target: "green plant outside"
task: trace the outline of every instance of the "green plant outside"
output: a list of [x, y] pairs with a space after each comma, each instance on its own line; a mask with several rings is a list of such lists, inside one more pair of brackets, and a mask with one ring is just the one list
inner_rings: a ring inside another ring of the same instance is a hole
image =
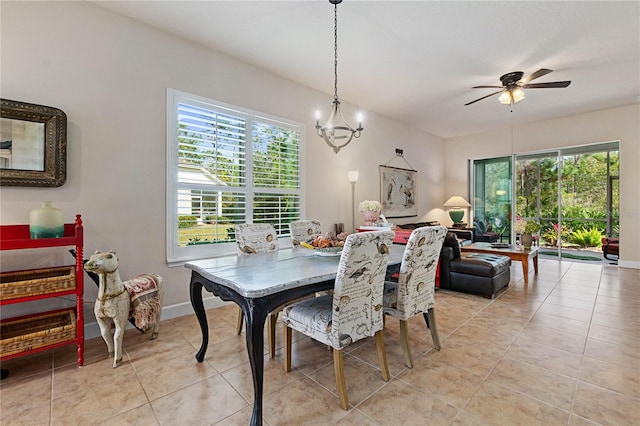
[[580, 229], [572, 232], [569, 238], [570, 242], [578, 245], [581, 247], [598, 247], [601, 245], [601, 241], [602, 235], [601, 231], [596, 228], [592, 228], [588, 230], [584, 229]]
[[199, 225], [187, 228], [180, 228], [178, 231], [178, 245], [181, 246], [207, 244], [212, 244], [226, 242], [230, 242], [228, 231], [229, 228], [233, 229], [233, 224], [225, 223], [227, 224], [207, 224]]

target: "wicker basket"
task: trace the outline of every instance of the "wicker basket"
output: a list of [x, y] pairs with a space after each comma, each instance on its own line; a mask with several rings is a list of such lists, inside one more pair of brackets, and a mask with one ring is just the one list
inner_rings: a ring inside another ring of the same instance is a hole
[[72, 341], [76, 339], [76, 320], [74, 310], [66, 310], [53, 313], [44, 314], [31, 317], [7, 321], [0, 324], [0, 357], [3, 357], [33, 350], [43, 347], [67, 341]]
[[61, 267], [7, 272], [0, 273], [0, 300], [7, 300], [24, 297], [60, 292], [75, 289], [76, 285], [74, 266], [65, 266]]

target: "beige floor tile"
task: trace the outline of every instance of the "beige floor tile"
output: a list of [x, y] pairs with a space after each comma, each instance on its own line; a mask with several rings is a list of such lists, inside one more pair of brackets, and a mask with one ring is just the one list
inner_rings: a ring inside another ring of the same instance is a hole
[[192, 354], [182, 354], [178, 356], [154, 365], [147, 365], [141, 368], [136, 368], [135, 373], [143, 387], [149, 400], [153, 401], [161, 397], [217, 374], [219, 373], [207, 362], [198, 363]]
[[334, 423], [337, 426], [348, 426], [352, 425], [357, 426], [377, 426], [382, 424], [368, 417], [363, 413], [357, 409], [352, 409], [346, 416]]
[[560, 374], [577, 379], [579, 375], [582, 364], [582, 355], [569, 352], [535, 342], [532, 342], [522, 338], [512, 345], [506, 352], [503, 358], [504, 360], [517, 361], [524, 363], [533, 365]]
[[640, 368], [636, 365], [619, 365], [596, 359], [585, 356], [583, 360], [582, 369], [580, 376], [580, 380], [610, 390], [620, 393], [626, 396], [640, 400]]
[[53, 364], [52, 351], [45, 351], [43, 352], [26, 355], [7, 360], [2, 360], [2, 368], [9, 370], [9, 376], [0, 383], [0, 386], [16, 380], [21, 380], [27, 377], [34, 376], [47, 371], [51, 371]]
[[519, 393], [511, 391], [507, 388], [495, 383], [487, 381], [479, 388], [465, 408], [466, 411], [492, 425], [545, 425], [567, 425], [569, 413], [540, 401]]
[[518, 341], [531, 340], [559, 349], [571, 352], [577, 354], [582, 354], [584, 350], [586, 341], [586, 337], [575, 334], [565, 332], [556, 330], [555, 329], [530, 323], [525, 328], [522, 334], [518, 337]]
[[640, 331], [625, 329], [614, 328], [605, 326], [598, 324], [591, 324], [588, 337], [591, 338], [600, 340], [615, 344], [626, 346], [633, 348], [640, 352]]
[[488, 381], [494, 383], [513, 389], [534, 399], [545, 402], [550, 405], [570, 412], [577, 379], [558, 374], [543, 368], [517, 361], [507, 360], [501, 360], [489, 376]]
[[447, 364], [439, 362], [430, 357], [424, 357], [414, 363], [414, 368], [406, 370], [397, 377], [402, 381], [409, 383], [414, 387], [423, 391], [433, 394], [454, 407], [462, 408], [484, 379], [484, 376], [477, 376], [466, 370]]
[[560, 317], [552, 314], [537, 312], [530, 320], [529, 325], [534, 326], [540, 326], [559, 331], [587, 337], [589, 330], [591, 324], [587, 321], [580, 321], [578, 320]]
[[[304, 376], [299, 370], [293, 370], [289, 373], [285, 372], [283, 359], [279, 357], [270, 360], [269, 355], [264, 355], [264, 375], [263, 390], [264, 394], [276, 392], [293, 382], [301, 380]], [[229, 384], [249, 402], [253, 403], [254, 392], [252, 371], [248, 362], [238, 365], [223, 372], [222, 375]]]
[[538, 311], [538, 313], [543, 314], [554, 315], [563, 318], [571, 319], [586, 322], [590, 322], [592, 314], [592, 309], [577, 309], [572, 307], [550, 303], [545, 302]]
[[120, 426], [124, 425], [147, 426], [159, 426], [160, 424], [156, 417], [150, 404], [148, 403], [100, 422], [100, 426]]
[[[104, 373], [98, 373], [101, 380], [93, 380], [91, 384], [80, 384], [75, 391], [67, 393], [59, 392], [56, 383], [63, 382], [54, 374], [54, 396], [52, 407], [53, 424], [68, 424], [70, 418], [77, 424], [96, 424], [148, 403], [143, 389], [139, 382], [133, 379], [135, 376], [131, 370], [128, 375], [111, 375]], [[125, 371], [126, 364], [112, 371]]]
[[585, 356], [622, 366], [628, 366], [640, 369], [640, 358], [638, 357], [638, 353], [635, 347], [630, 347], [619, 345], [615, 345], [608, 342], [596, 339], [588, 338], [585, 349]]
[[52, 424], [50, 419], [51, 405], [50, 400], [39, 400], [36, 403], [28, 405], [19, 405], [6, 410], [3, 408], [0, 412], [0, 423], [4, 426], [44, 426]]
[[340, 406], [338, 397], [309, 378], [303, 378], [274, 393], [265, 395], [263, 406], [263, 418], [272, 425], [289, 425], [312, 424], [320, 425], [333, 424], [348, 414], [348, 411], [343, 410]]
[[430, 393], [421, 391], [407, 383], [398, 379], [394, 379], [387, 384], [358, 407], [366, 416], [375, 420], [384, 425], [424, 425], [427, 421], [429, 425], [449, 425], [459, 410]]
[[[214, 424], [217, 426], [245, 426], [251, 423], [252, 416], [253, 410], [251, 405], [231, 415]], [[270, 424], [263, 419], [263, 426], [269, 426]]]
[[[386, 382], [382, 379], [381, 370], [359, 359], [352, 355], [345, 355], [344, 360], [345, 382], [346, 380], [348, 398], [351, 406], [356, 406], [382, 387]], [[337, 387], [333, 365], [333, 363], [321, 368], [313, 373], [309, 377], [338, 397]]]
[[214, 424], [247, 407], [247, 402], [219, 374], [205, 379], [151, 402], [152, 407], [161, 425], [189, 425]]
[[442, 347], [440, 351], [435, 351], [428, 354], [428, 358], [437, 363], [443, 363], [447, 365], [465, 370], [476, 376], [486, 377], [504, 354], [504, 350], [490, 345], [479, 345], [473, 344], [465, 339], [458, 336], [453, 336], [442, 342]]
[[[36, 418], [40, 421], [49, 422], [49, 406], [51, 399], [52, 371], [45, 371], [43, 372], [20, 379], [16, 379], [9, 381], [6, 379], [1, 382], [0, 391], [0, 423], [4, 425], [7, 420], [17, 417], [19, 412], [32, 412], [36, 409], [41, 409], [44, 403], [46, 406], [46, 415], [38, 415]], [[15, 415], [9, 415], [15, 412]]]
[[[474, 425], [632, 425], [640, 418], [640, 290], [637, 270], [606, 266], [581, 265], [574, 262], [541, 259], [539, 275], [530, 274], [530, 283], [524, 284], [519, 263], [512, 265], [513, 279], [506, 290], [493, 299], [445, 290], [436, 291], [436, 318], [442, 349], [436, 352], [422, 315], [409, 320], [410, 343], [414, 357], [414, 368], [410, 370], [404, 364], [397, 320], [388, 317], [385, 332], [386, 351], [392, 378], [388, 383], [381, 379], [374, 339], [358, 341], [344, 350], [349, 394], [353, 407], [346, 411], [340, 408], [335, 386], [332, 353], [326, 346], [294, 331], [293, 371], [287, 374], [283, 368], [282, 326], [276, 328], [277, 358], [269, 359], [265, 332], [264, 357], [264, 426], [309, 424], [372, 425], [421, 424]], [[0, 383], [0, 425], [64, 425], [71, 424], [144, 425], [172, 425], [195, 424], [247, 425], [252, 419], [253, 383], [247, 356], [245, 334], [235, 335], [237, 305], [230, 303], [207, 311], [207, 328], [210, 338], [204, 363], [196, 363], [195, 355], [203, 339], [195, 314], [162, 321], [159, 340], [149, 341], [149, 336], [131, 328], [125, 332], [123, 365], [114, 370], [101, 337], [85, 341], [85, 366], [78, 368], [75, 344], [2, 362], [2, 368], [8, 368], [11, 375]]]
[[578, 386], [573, 409], [573, 413], [586, 419], [602, 425], [632, 425], [637, 424], [640, 411], [640, 401], [619, 394], [597, 386], [582, 382], [578, 382]]

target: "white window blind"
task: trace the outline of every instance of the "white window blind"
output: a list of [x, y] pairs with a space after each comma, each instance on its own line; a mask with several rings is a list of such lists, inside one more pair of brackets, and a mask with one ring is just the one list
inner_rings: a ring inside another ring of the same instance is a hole
[[167, 141], [168, 148], [167, 177], [167, 259], [169, 263], [177, 262], [235, 251], [234, 225], [238, 223], [272, 223], [280, 236], [289, 236], [288, 223], [302, 217], [303, 198], [301, 176], [302, 125], [177, 91], [168, 88]]

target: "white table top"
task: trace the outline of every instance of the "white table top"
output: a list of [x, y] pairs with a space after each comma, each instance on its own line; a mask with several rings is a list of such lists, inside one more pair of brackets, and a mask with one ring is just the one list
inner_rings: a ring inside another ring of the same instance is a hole
[[[329, 257], [316, 255], [312, 250], [301, 248], [287, 248], [272, 253], [254, 254], [243, 256], [233, 255], [189, 262], [185, 264], [186, 268], [196, 272], [209, 281], [225, 286], [248, 298], [262, 297], [290, 289], [328, 280], [335, 279], [340, 256]], [[404, 253], [405, 245], [391, 244], [388, 265], [400, 264]]]

